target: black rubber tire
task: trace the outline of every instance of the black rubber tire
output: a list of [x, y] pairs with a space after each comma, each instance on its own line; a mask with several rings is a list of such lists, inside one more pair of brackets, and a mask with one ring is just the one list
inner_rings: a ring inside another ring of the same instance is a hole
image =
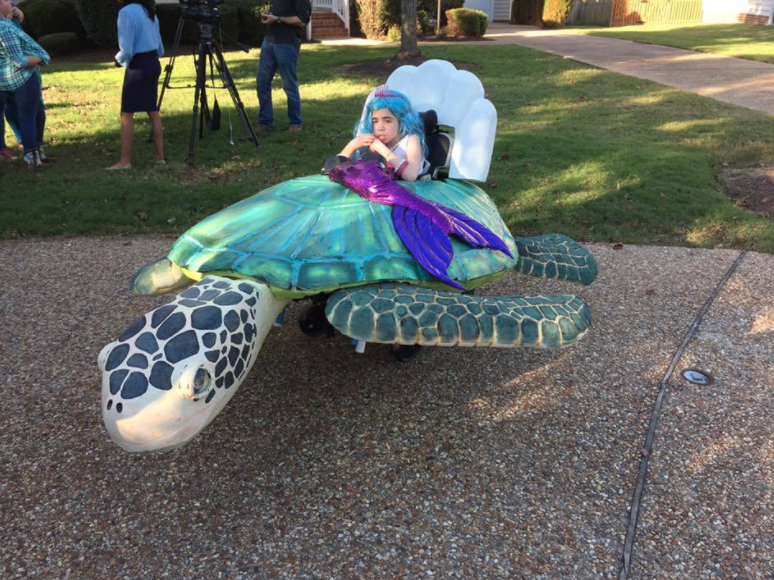
[[317, 304], [313, 304], [303, 309], [299, 315], [298, 322], [303, 333], [311, 337], [320, 337], [329, 335], [332, 328], [325, 315], [325, 306]]
[[417, 344], [415, 345], [396, 345], [393, 349], [393, 357], [400, 362], [408, 363], [414, 361], [418, 356], [422, 348], [423, 347]]

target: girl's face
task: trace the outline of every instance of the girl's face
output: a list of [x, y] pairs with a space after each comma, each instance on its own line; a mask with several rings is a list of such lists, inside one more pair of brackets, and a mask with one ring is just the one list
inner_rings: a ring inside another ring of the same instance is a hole
[[383, 108], [371, 112], [371, 118], [374, 135], [385, 145], [392, 146], [398, 141], [400, 124], [395, 115], [387, 108]]

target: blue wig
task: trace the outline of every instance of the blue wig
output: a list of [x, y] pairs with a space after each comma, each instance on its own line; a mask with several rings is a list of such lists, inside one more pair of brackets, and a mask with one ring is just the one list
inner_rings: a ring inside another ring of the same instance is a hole
[[427, 148], [425, 138], [424, 122], [405, 95], [397, 91], [382, 86], [377, 88], [374, 98], [368, 103], [365, 116], [355, 127], [354, 136], [373, 133], [372, 112], [384, 108], [389, 109], [397, 119], [399, 123], [399, 135], [401, 139], [409, 135], [415, 135], [419, 137], [422, 149], [423, 156], [427, 157]]

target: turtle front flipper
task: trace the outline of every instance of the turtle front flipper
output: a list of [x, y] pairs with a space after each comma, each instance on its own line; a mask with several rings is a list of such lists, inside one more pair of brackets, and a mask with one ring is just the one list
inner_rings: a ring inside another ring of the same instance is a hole
[[478, 297], [402, 284], [383, 284], [339, 290], [332, 294], [326, 306], [326, 317], [336, 329], [348, 337], [369, 342], [410, 345], [559, 348], [581, 340], [591, 323], [591, 313], [587, 304], [579, 297], [562, 294], [530, 296]]
[[514, 239], [518, 252], [518, 258], [514, 269], [522, 273], [538, 277], [574, 281], [579, 282], [585, 285], [591, 284], [596, 278], [598, 271], [596, 260], [586, 247], [566, 236], [559, 234], [545, 234], [536, 237]]
[[181, 268], [167, 258], [162, 258], [143, 267], [135, 273], [130, 282], [130, 288], [134, 293], [142, 295], [157, 295], [177, 291], [187, 287], [194, 281], [187, 277]]

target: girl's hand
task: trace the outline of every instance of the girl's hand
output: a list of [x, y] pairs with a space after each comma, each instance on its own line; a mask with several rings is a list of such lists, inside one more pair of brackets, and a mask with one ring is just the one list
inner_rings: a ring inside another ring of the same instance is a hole
[[17, 7], [13, 7], [10, 14], [10, 19], [16, 18], [21, 24], [24, 20], [24, 15], [22, 11], [18, 8]]
[[366, 134], [358, 136], [354, 139], [357, 143], [357, 149], [364, 147], [370, 147], [374, 141], [378, 141], [373, 134]]
[[370, 134], [365, 134], [353, 138], [342, 150], [339, 155], [350, 158], [358, 150], [364, 147], [369, 147], [376, 139], [374, 135]]
[[392, 152], [383, 142], [378, 139], [374, 139], [369, 145], [369, 149], [373, 152], [379, 154], [386, 159]]

